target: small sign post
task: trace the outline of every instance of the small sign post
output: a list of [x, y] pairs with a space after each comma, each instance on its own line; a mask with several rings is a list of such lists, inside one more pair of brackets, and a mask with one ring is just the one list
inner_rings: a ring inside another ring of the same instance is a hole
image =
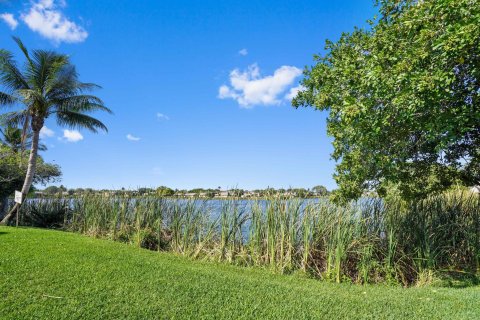
[[[23, 199], [23, 195], [22, 192], [18, 191], [15, 191], [15, 195], [14, 202], [18, 204], [22, 204]], [[16, 227], [18, 227], [19, 219], [19, 207], [21, 206], [17, 206], [16, 215]]]
[[23, 199], [22, 200], [23, 196], [22, 193], [19, 191], [15, 191], [15, 203], [17, 203], [21, 204]]

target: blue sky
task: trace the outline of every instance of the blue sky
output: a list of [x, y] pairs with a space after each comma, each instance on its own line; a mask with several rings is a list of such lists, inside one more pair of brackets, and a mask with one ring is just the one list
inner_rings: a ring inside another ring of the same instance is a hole
[[343, 31], [351, 31], [354, 26], [366, 26], [365, 21], [375, 14], [373, 0], [315, 1], [134, 1], [56, 0], [10, 1], [0, 0], [0, 45], [20, 56], [10, 36], [19, 36], [29, 48], [51, 49], [70, 55], [79, 72], [81, 81], [97, 83], [104, 88], [95, 92], [114, 111], [114, 115], [96, 114], [109, 128], [108, 134], [94, 134], [57, 127], [52, 119], [47, 120], [42, 139], [49, 149], [41, 155], [48, 161], [57, 163], [62, 167], [63, 179], [61, 183], [68, 187], [121, 188], [153, 187], [163, 185], [181, 189], [200, 187], [211, 188], [235, 186], [246, 189], [273, 187], [311, 187], [319, 184], [334, 188], [331, 139], [326, 134], [326, 114], [312, 109], [292, 109], [289, 99], [298, 86], [303, 68], [313, 64], [313, 54], [322, 53], [326, 39], [337, 40]]

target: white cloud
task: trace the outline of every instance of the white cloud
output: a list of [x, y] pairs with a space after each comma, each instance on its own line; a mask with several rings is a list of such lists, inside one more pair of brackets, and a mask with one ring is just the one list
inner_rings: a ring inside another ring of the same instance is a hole
[[290, 101], [294, 98], [295, 98], [298, 92], [305, 89], [303, 86], [299, 85], [299, 86], [294, 87], [290, 89], [288, 93], [285, 95], [285, 99]]
[[74, 43], [83, 41], [87, 38], [88, 34], [85, 29], [68, 19], [58, 8], [66, 6], [65, 1], [58, 1], [57, 5], [54, 0], [37, 0], [36, 2], [32, 2], [32, 5], [28, 12], [21, 15], [21, 18], [31, 30], [37, 32], [44, 37], [58, 43], [63, 42]]
[[223, 99], [231, 98], [237, 101], [241, 107], [251, 107], [255, 105], [279, 105], [282, 101], [281, 94], [287, 90], [302, 73], [300, 69], [293, 66], [282, 66], [274, 71], [273, 75], [261, 77], [259, 68], [257, 64], [253, 64], [248, 67], [248, 69], [242, 72], [238, 69], [234, 69], [230, 74], [230, 82], [231, 86], [223, 85], [219, 88], [218, 98]]
[[158, 119], [169, 120], [171, 119], [168, 117], [168, 116], [161, 113], [157, 113], [156, 115]]
[[45, 126], [44, 125], [40, 131], [40, 138], [45, 139], [43, 138], [53, 137], [55, 135], [54, 131]]
[[130, 141], [138, 141], [141, 139], [138, 137], [136, 137], [130, 134], [127, 134], [126, 138]]
[[240, 55], [244, 56], [248, 55], [248, 50], [245, 48], [241, 49], [238, 53]]
[[4, 21], [10, 28], [12, 30], [16, 29], [17, 25], [18, 27], [18, 22], [15, 18], [13, 14], [7, 13], [2, 13], [4, 14], [0, 14], [0, 19]]
[[70, 130], [66, 129], [62, 132], [64, 132], [63, 139], [69, 142], [79, 142], [77, 141], [83, 140], [83, 137], [79, 131], [75, 130]]

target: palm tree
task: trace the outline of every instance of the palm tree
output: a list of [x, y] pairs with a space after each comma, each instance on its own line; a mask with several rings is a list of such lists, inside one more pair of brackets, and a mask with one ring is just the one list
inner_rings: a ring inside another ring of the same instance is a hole
[[22, 148], [22, 130], [18, 128], [16, 128], [12, 126], [7, 126], [6, 128], [2, 129], [0, 127], [0, 132], [4, 138], [0, 138], [0, 144], [2, 144], [9, 147], [14, 153], [18, 153]]
[[[39, 146], [39, 135], [46, 119], [50, 117], [55, 117], [57, 124], [71, 128], [84, 128], [94, 132], [101, 130], [108, 131], [106, 126], [100, 121], [86, 114], [96, 110], [111, 112], [98, 97], [86, 93], [100, 86], [90, 83], [83, 83], [79, 81], [75, 67], [71, 64], [68, 56], [51, 51], [33, 50], [30, 54], [19, 38], [13, 37], [22, 52], [26, 61], [23, 68], [19, 69], [11, 53], [5, 50], [0, 50], [0, 84], [4, 90], [0, 90], [0, 105], [17, 107], [15, 111], [8, 112], [0, 116], [0, 120], [4, 125], [17, 126], [22, 126], [22, 133], [24, 137], [31, 131], [32, 135], [30, 153], [25, 180], [21, 191], [24, 196], [30, 191], [36, 168], [36, 162]], [[6, 224], [20, 204], [16, 204], [12, 210], [5, 216], [1, 223]]]
[[[32, 132], [27, 132], [25, 136], [22, 129], [11, 126], [7, 126], [6, 128], [0, 130], [0, 132], [3, 136], [3, 138], [0, 138], [0, 143], [8, 147], [15, 153], [22, 153], [26, 149], [31, 149], [32, 139], [33, 135]], [[46, 151], [47, 147], [44, 144], [40, 143], [38, 149], [40, 151]]]

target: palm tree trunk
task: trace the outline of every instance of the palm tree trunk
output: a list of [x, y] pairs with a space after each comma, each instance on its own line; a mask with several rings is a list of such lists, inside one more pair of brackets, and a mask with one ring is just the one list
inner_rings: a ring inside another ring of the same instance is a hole
[[[21, 191], [23, 196], [22, 197], [24, 200], [28, 193], [33, 182], [33, 180], [36, 170], [36, 162], [38, 153], [39, 139], [39, 135], [41, 127], [37, 128], [39, 126], [33, 126], [33, 132], [32, 143], [25, 180]], [[10, 211], [3, 219], [0, 224], [7, 224], [10, 220], [16, 211], [22, 204], [16, 203]]]

